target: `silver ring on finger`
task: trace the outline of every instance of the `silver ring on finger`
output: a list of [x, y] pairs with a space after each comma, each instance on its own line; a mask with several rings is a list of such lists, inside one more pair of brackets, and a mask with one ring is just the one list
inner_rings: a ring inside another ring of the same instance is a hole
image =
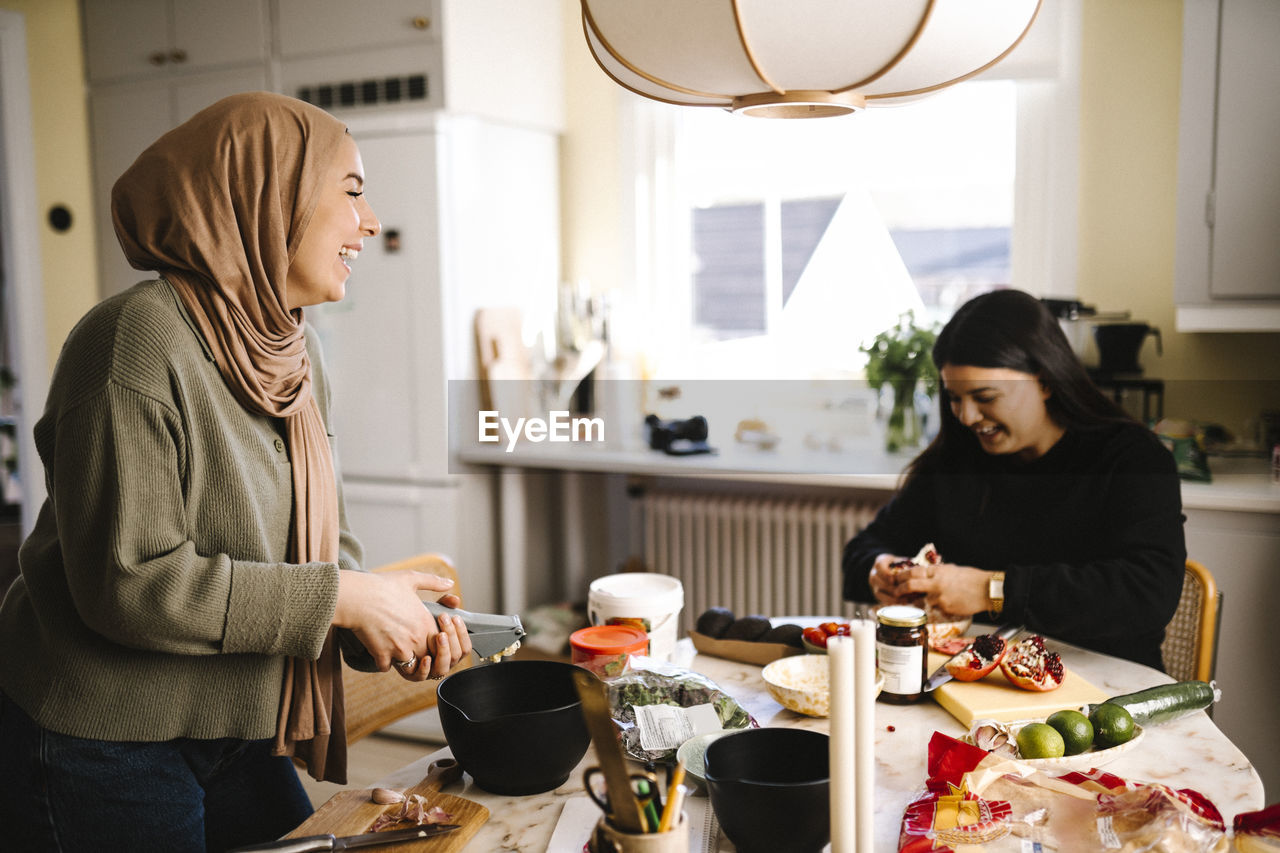
[[393, 660], [393, 664], [399, 669], [404, 670], [410, 670], [418, 663], [418, 657], [415, 653], [409, 660], [405, 661]]

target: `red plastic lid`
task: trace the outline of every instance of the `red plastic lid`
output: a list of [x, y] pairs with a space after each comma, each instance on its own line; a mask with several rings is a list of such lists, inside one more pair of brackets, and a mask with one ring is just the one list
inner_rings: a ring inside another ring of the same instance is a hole
[[584, 628], [572, 633], [570, 637], [571, 647], [593, 654], [609, 654], [642, 653], [647, 652], [648, 642], [648, 634], [639, 628], [623, 625], [603, 625]]

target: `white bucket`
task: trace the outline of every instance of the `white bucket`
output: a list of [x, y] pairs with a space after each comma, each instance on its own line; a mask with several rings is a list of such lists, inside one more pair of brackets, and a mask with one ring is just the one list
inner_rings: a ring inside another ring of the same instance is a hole
[[650, 642], [649, 656], [661, 660], [669, 660], [676, 646], [678, 619], [684, 603], [683, 587], [678, 579], [665, 575], [643, 572], [633, 572], [604, 576], [590, 583], [588, 602], [588, 614], [592, 625], [617, 624], [636, 624], [648, 633]]

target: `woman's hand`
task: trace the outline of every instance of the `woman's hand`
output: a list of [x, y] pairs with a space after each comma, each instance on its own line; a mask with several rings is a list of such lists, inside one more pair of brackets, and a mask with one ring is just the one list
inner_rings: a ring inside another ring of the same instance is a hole
[[891, 568], [892, 564], [908, 558], [904, 558], [893, 554], [886, 553], [877, 555], [868, 579], [870, 588], [880, 604], [901, 604], [910, 603], [898, 589], [898, 581], [904, 570]]
[[[470, 640], [461, 618], [450, 614], [442, 614], [437, 621], [423, 605], [418, 590], [445, 591], [454, 583], [449, 579], [415, 571], [376, 573], [341, 571], [339, 575], [339, 592], [333, 625], [352, 630], [383, 672], [394, 665], [403, 678], [415, 681], [441, 677], [472, 650]], [[455, 608], [461, 602], [456, 595], [448, 594], [440, 597], [440, 603]]]
[[924, 604], [929, 611], [957, 617], [968, 617], [988, 609], [990, 603], [988, 598], [989, 580], [992, 573], [975, 567], [944, 563], [939, 565], [915, 566], [898, 572], [894, 577], [895, 583], [891, 590], [898, 599], [923, 597]]

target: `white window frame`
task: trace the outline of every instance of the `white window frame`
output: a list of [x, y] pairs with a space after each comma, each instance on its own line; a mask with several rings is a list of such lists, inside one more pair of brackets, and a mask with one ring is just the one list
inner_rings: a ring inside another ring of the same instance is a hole
[[[1080, 9], [1079, 0], [1045, 0], [1036, 25], [1040, 43], [1056, 44], [1057, 56], [1020, 65], [1008, 60], [987, 73], [986, 79], [1013, 79], [1018, 82], [1014, 226], [1011, 249], [1012, 285], [1035, 295], [1074, 298], [1077, 292]], [[676, 204], [673, 180], [676, 137], [670, 109], [620, 90], [623, 233], [634, 236], [628, 245], [634, 279], [622, 282], [621, 302], [632, 307], [645, 321], [638, 328], [663, 330], [670, 338], [688, 342], [694, 334], [690, 258], [691, 223], [689, 212]]]

